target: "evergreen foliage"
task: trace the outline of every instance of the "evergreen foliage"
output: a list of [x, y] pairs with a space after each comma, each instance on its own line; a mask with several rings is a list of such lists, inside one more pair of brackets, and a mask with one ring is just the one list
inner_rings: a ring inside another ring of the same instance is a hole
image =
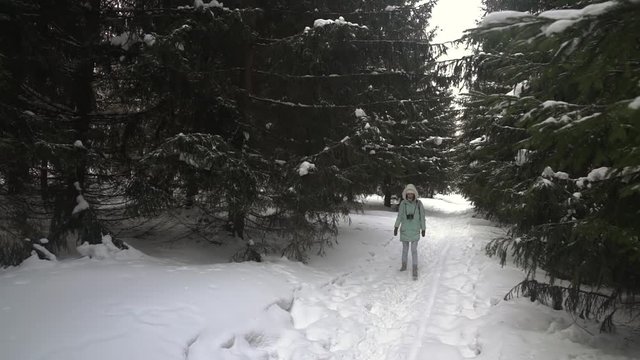
[[290, 242], [280, 251], [303, 261], [309, 249], [321, 250], [332, 243], [340, 219], [354, 207], [358, 195], [380, 191], [389, 197], [411, 181], [428, 193], [448, 189], [450, 160], [445, 146], [454, 134], [449, 85], [452, 79], [441, 71], [434, 60], [446, 47], [431, 43], [434, 34], [425, 31], [434, 1], [249, 1], [93, 0], [79, 3], [71, 1], [3, 2], [0, 23], [4, 35], [0, 43], [0, 132], [0, 195], [7, 210], [0, 229], [10, 239], [49, 237], [48, 249], [55, 253], [66, 246], [70, 234], [78, 242], [100, 242], [102, 234], [119, 227], [120, 220], [148, 218], [178, 207], [194, 208], [213, 221], [202, 225], [209, 232], [218, 231], [218, 224], [240, 238], [259, 236], [259, 231], [278, 231]]
[[96, 242], [101, 240], [86, 226], [102, 228], [97, 219], [90, 219], [91, 213], [73, 212], [81, 189], [89, 185], [97, 174], [89, 169], [89, 162], [99, 160], [97, 149], [83, 146], [93, 137], [91, 123], [97, 120], [95, 93], [92, 89], [96, 61], [103, 53], [97, 45], [101, 35], [99, 18], [100, 2], [96, 0], [82, 4], [74, 2], [42, 1], [36, 2], [6, 1], [1, 4], [3, 15], [0, 21], [3, 35], [0, 47], [2, 56], [1, 99], [0, 107], [2, 122], [1, 138], [2, 150], [0, 177], [0, 195], [9, 208], [5, 214], [9, 217], [8, 233], [18, 242], [26, 238], [42, 238], [47, 233], [49, 250], [65, 249], [67, 233], [77, 233], [80, 241]]
[[[512, 252], [518, 264], [528, 271], [532, 281], [538, 268], [547, 271], [551, 285], [528, 282], [521, 284], [516, 291], [527, 293], [562, 289], [561, 293], [572, 305], [565, 308], [578, 314], [591, 313], [597, 318], [606, 318], [604, 330], [611, 324], [611, 315], [619, 309], [634, 311], [639, 307], [635, 297], [640, 291], [640, 228], [637, 220], [640, 210], [640, 115], [637, 104], [640, 98], [640, 50], [637, 46], [637, 34], [640, 29], [640, 5], [627, 0], [577, 5], [573, 2], [549, 3], [544, 6], [575, 7], [576, 10], [559, 10], [522, 2], [514, 9], [533, 11], [509, 17], [489, 15], [483, 24], [469, 34], [469, 39], [480, 47], [474, 58], [474, 71], [478, 74], [466, 103], [461, 149], [463, 165], [462, 190], [486, 215], [511, 226], [510, 237], [496, 240], [487, 248], [491, 254], [500, 254], [504, 263], [507, 252]], [[503, 10], [513, 2], [486, 1], [490, 10]], [[592, 288], [595, 295], [573, 301], [572, 294], [582, 294], [582, 287]], [[570, 286], [561, 286], [565, 279]]]

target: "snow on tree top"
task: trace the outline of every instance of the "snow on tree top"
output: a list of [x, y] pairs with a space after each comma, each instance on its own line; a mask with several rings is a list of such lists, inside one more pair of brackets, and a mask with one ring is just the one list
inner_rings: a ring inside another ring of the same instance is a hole
[[114, 46], [118, 46], [125, 50], [128, 50], [130, 46], [138, 42], [138, 36], [127, 31], [115, 36], [110, 40], [110, 44]]
[[622, 170], [619, 174], [619, 175], [624, 176], [632, 175], [636, 173], [640, 172], [640, 166], [627, 166], [622, 169]]
[[631, 109], [636, 110], [640, 109], [640, 96], [639, 96], [634, 99], [634, 100], [629, 103], [628, 107]]
[[339, 18], [335, 20], [325, 19], [316, 19], [314, 22], [314, 27], [324, 27], [324, 26], [333, 24], [340, 25], [344, 25], [357, 27], [367, 29], [367, 27], [365, 26], [360, 25], [356, 23], [352, 23], [345, 20], [344, 17], [340, 16]]
[[542, 177], [549, 178], [555, 178], [563, 180], [569, 180], [570, 178], [569, 174], [561, 171], [555, 172], [554, 171], [551, 167], [547, 166], [543, 171], [541, 175]]
[[556, 33], [560, 33], [565, 31], [568, 28], [572, 26], [579, 21], [575, 20], [558, 20], [548, 26], [544, 27], [543, 26], [542, 32], [547, 36], [549, 36]]
[[534, 185], [535, 188], [548, 187], [554, 186], [554, 183], [551, 181], [547, 179], [543, 178], [538, 178], [538, 179]]
[[606, 2], [589, 5], [581, 9], [567, 9], [551, 10], [542, 12], [537, 16], [540, 17], [547, 18], [557, 20], [565, 20], [569, 19], [573, 20], [578, 19], [585, 16], [597, 16], [603, 14], [611, 9], [616, 6], [620, 4], [620, 1], [608, 1]]
[[143, 38], [143, 40], [147, 46], [152, 46], [154, 45], [156, 40], [154, 35], [150, 34], [145, 34]]
[[214, 7], [223, 8], [223, 4], [219, 2], [216, 0], [212, 0], [208, 3], [204, 3], [203, 0], [194, 0], [194, 8], [205, 8], [203, 9]]
[[506, 10], [508, 11], [500, 11], [487, 14], [481, 21], [481, 26], [485, 26], [504, 23], [510, 20], [516, 20], [525, 17], [531, 16], [531, 14], [527, 12], [512, 11]]
[[469, 142], [469, 145], [475, 145], [480, 144], [486, 142], [486, 135], [482, 135], [482, 136], [475, 139]]
[[443, 140], [443, 138], [439, 136], [432, 136], [428, 138], [427, 141], [431, 141], [432, 142], [438, 146], [442, 144]]
[[[597, 181], [605, 180], [609, 177], [608, 173], [610, 172], [610, 168], [606, 167], [602, 167], [591, 170], [586, 177], [581, 177], [576, 180], [576, 184], [579, 188], [583, 188], [587, 180], [592, 182]], [[623, 173], [624, 175], [624, 170]]]
[[365, 117], [367, 116], [364, 110], [360, 108], [357, 108], [355, 111], [355, 116], [359, 118]]
[[109, 42], [112, 46], [116, 46], [120, 47], [125, 50], [127, 50], [133, 45], [140, 42], [144, 42], [147, 46], [151, 46], [155, 44], [156, 39], [154, 35], [150, 34], [145, 34], [142, 38], [137, 34], [126, 31], [122, 33], [111, 38]]
[[395, 11], [401, 8], [400, 6], [392, 5], [388, 5], [385, 7], [385, 11]]
[[557, 10], [553, 10], [545, 11], [537, 15], [540, 17], [556, 20], [571, 19], [576, 19], [580, 17], [581, 11], [580, 9], [559, 9]]
[[[562, 9], [545, 11], [537, 15], [538, 18], [556, 20], [556, 21], [542, 27], [542, 32], [547, 36], [562, 32], [573, 25], [578, 21], [590, 16], [598, 16], [603, 14], [620, 5], [621, 1], [614, 0], [601, 3], [589, 5], [581, 9]], [[508, 23], [513, 23], [518, 21], [523, 18], [532, 17], [532, 14], [526, 12], [510, 11], [500, 11], [492, 13], [486, 15], [481, 22], [481, 26], [485, 26]]]
[[308, 174], [311, 171], [316, 169], [315, 165], [307, 161], [303, 161], [299, 167], [298, 170], [298, 172], [300, 176], [304, 176]]
[[547, 166], [548, 167], [545, 167], [541, 175], [542, 177], [546, 177], [549, 178], [554, 176], [555, 174], [555, 173], [551, 167]]
[[73, 146], [77, 148], [81, 148], [83, 149], [85, 148], [81, 140], [76, 140], [73, 145]]
[[529, 150], [527, 149], [519, 149], [516, 155], [515, 160], [517, 166], [521, 166], [528, 162], [529, 158]]
[[513, 89], [504, 95], [506, 95], [518, 97], [520, 97], [523, 90], [527, 85], [528, 83], [526, 80], [515, 85]]
[[604, 180], [607, 178], [607, 174], [610, 168], [606, 167], [601, 167], [599, 168], [594, 169], [587, 175], [587, 179], [590, 181], [597, 181]]
[[562, 101], [551, 100], [547, 100], [542, 103], [541, 106], [546, 109], [546, 108], [550, 107], [559, 106], [563, 106], [570, 105], [566, 102]]
[[557, 119], [551, 116], [538, 124], [539, 125], [544, 125], [548, 124], [557, 123], [558, 121]]
[[590, 115], [583, 117], [582, 117], [574, 122], [575, 123], [577, 123], [585, 121], [598, 117], [603, 114], [597, 112]]

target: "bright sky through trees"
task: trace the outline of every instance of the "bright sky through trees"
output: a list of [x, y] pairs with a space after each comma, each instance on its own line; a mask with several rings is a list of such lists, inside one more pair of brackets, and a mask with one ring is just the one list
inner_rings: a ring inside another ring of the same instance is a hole
[[[474, 27], [477, 20], [481, 18], [483, 14], [481, 7], [481, 0], [440, 0], [434, 8], [432, 16], [432, 26], [436, 26], [439, 28], [435, 40], [437, 43], [459, 39], [463, 34], [464, 30]], [[445, 58], [456, 58], [464, 55], [469, 52], [463, 48], [458, 49], [451, 49]]]
[[[431, 25], [439, 28], [435, 37], [434, 42], [439, 43], [459, 39], [463, 34], [466, 29], [473, 28], [478, 20], [483, 16], [481, 0], [439, 0], [433, 10], [432, 16]], [[470, 50], [466, 49], [464, 46], [449, 48], [447, 55], [440, 56], [439, 60], [455, 59], [470, 54]], [[454, 93], [458, 93], [461, 89], [454, 89]]]

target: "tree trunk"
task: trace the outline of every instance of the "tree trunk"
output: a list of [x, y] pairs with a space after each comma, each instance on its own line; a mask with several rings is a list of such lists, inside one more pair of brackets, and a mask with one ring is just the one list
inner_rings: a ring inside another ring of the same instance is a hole
[[[76, 23], [69, 22], [68, 35], [77, 40], [81, 47], [69, 49], [69, 55], [74, 59], [71, 63], [73, 70], [68, 80], [69, 85], [65, 90], [69, 102], [75, 107], [77, 119], [73, 125], [74, 138], [69, 140], [73, 142], [80, 140], [85, 147], [89, 146], [90, 115], [96, 108], [96, 103], [93, 85], [95, 61], [95, 47], [101, 42], [100, 25], [100, 0], [90, 0], [88, 6], [70, 16], [76, 16]], [[50, 232], [49, 236], [59, 248], [66, 246], [66, 234], [71, 231], [78, 231], [80, 242], [101, 243], [100, 231], [96, 231], [97, 220], [94, 213], [87, 211], [72, 215], [72, 211], [77, 204], [76, 198], [81, 194], [76, 187], [76, 183], [83, 189], [85, 184], [85, 176], [88, 165], [87, 150], [82, 148], [74, 148], [75, 153], [71, 154], [74, 167], [65, 169], [64, 179], [65, 183], [56, 189], [54, 205], [54, 215], [50, 225]]]
[[234, 235], [236, 235], [242, 239], [244, 239], [245, 216], [245, 215], [244, 211], [242, 212], [238, 211], [234, 213], [233, 221], [233, 225]]
[[391, 190], [387, 188], [384, 192], [384, 206], [387, 207], [391, 207], [391, 199], [392, 195]]
[[42, 202], [46, 204], [47, 201], [49, 196], [48, 181], [48, 161], [46, 160], [41, 160], [40, 177], [40, 189]]

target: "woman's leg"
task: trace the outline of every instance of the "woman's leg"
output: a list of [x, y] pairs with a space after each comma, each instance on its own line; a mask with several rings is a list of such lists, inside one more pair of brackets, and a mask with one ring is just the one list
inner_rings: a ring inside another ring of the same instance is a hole
[[412, 276], [414, 280], [417, 280], [418, 276], [418, 268], [417, 251], [417, 247], [418, 241], [415, 241], [411, 243], [412, 261]]
[[418, 241], [413, 241], [412, 243], [411, 241], [411, 245], [412, 263], [413, 267], [417, 267], [418, 263], [417, 250]]
[[403, 248], [402, 251], [402, 262], [400, 271], [402, 271], [406, 270], [407, 263], [408, 257], [409, 243], [405, 241], [402, 241]]

